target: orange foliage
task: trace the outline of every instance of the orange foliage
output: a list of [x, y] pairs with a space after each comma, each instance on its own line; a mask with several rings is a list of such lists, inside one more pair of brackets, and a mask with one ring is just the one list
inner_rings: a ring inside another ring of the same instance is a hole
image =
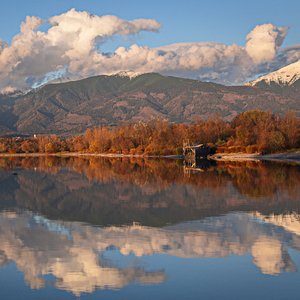
[[190, 125], [185, 124], [174, 124], [164, 120], [152, 118], [151, 120], [145, 123], [140, 122], [136, 123], [123, 123], [113, 128], [102, 126], [89, 129], [85, 132], [83, 136], [78, 136], [73, 139], [62, 140], [55, 135], [24, 139], [20, 138], [12, 138], [8, 136], [3, 136], [0, 140], [0, 152], [8, 152], [15, 153], [22, 152], [31, 153], [29, 152], [53, 153], [59, 151], [71, 151], [97, 153], [135, 153], [139, 155], [159, 155], [165, 153], [175, 153], [177, 148], [182, 146], [183, 140], [188, 140], [191, 144], [195, 142], [208, 145], [218, 147], [217, 153], [230, 152], [242, 152], [252, 153], [258, 151], [269, 153], [300, 147], [300, 119], [296, 117], [295, 112], [291, 111], [282, 116], [275, 117], [270, 111], [265, 112], [253, 110], [242, 113], [236, 117], [230, 122], [225, 122], [216, 115], [211, 116], [208, 121], [199, 120]]
[[30, 157], [21, 158], [17, 157], [13, 160], [6, 158], [0, 158], [0, 168], [5, 171], [8, 171], [15, 168], [25, 168], [30, 169], [34, 168], [39, 171], [55, 174], [64, 166], [70, 169], [84, 174], [87, 178], [96, 180], [100, 182], [110, 182], [117, 179], [129, 184], [138, 184], [142, 186], [150, 187], [155, 191], [169, 188], [172, 184], [188, 184], [196, 187], [200, 189], [205, 189], [210, 188], [212, 193], [221, 194], [224, 184], [230, 182], [234, 188], [243, 194], [256, 199], [265, 198], [272, 199], [285, 191], [291, 199], [298, 199], [298, 188], [300, 184], [300, 174], [299, 167], [290, 164], [251, 162], [253, 161], [241, 162], [218, 162], [216, 166], [212, 166], [204, 172], [193, 173], [192, 171], [189, 176], [185, 176], [182, 165], [178, 165], [175, 160], [170, 160], [134, 158], [129, 158], [123, 159], [119, 158], [85, 157], [66, 157], [60, 158], [53, 156]]

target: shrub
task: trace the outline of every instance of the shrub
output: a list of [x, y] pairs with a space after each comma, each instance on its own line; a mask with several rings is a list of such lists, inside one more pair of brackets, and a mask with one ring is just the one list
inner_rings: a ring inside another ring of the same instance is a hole
[[0, 142], [0, 153], [3, 153], [7, 151], [6, 145], [5, 144]]
[[136, 155], [137, 151], [135, 148], [131, 148], [133, 149], [130, 149], [130, 154], [132, 155]]
[[265, 146], [260, 146], [258, 149], [261, 154], [265, 154], [269, 152], [267, 147]]
[[227, 142], [227, 147], [229, 147], [234, 146], [235, 142], [236, 141], [232, 138], [230, 138]]
[[115, 154], [117, 152], [115, 148], [110, 148], [112, 149], [109, 149], [108, 153], [111, 154]]
[[182, 155], [183, 153], [183, 147], [177, 147], [175, 151], [176, 154], [178, 155]]
[[236, 148], [235, 146], [235, 153], [244, 152], [246, 152], [246, 147], [241, 146], [237, 146]]
[[226, 153], [228, 150], [228, 148], [226, 147], [218, 147], [216, 151], [216, 153]]
[[144, 152], [144, 146], [142, 145], [138, 146], [136, 149], [138, 152], [142, 152], [140, 151]]
[[227, 143], [223, 140], [222, 140], [219, 138], [215, 144], [216, 146], [221, 147], [219, 146], [223, 146]]
[[144, 146], [138, 146], [136, 149], [136, 154], [139, 155], [143, 155], [144, 151]]
[[169, 149], [164, 149], [160, 151], [160, 155], [164, 155], [164, 156], [168, 155], [172, 155], [173, 153], [173, 151]]
[[236, 151], [236, 146], [232, 146], [228, 147], [228, 153], [235, 153]]
[[246, 147], [246, 153], [250, 154], [255, 153], [259, 152], [258, 151], [258, 145], [250, 145]]
[[153, 150], [151, 145], [149, 145], [145, 148], [144, 152], [151, 152]]

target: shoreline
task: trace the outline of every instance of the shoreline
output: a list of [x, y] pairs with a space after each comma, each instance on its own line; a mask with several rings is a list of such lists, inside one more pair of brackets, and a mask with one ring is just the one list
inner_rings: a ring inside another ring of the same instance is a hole
[[[289, 152], [270, 154], [261, 155], [258, 153], [249, 154], [245, 153], [219, 153], [210, 155], [206, 158], [210, 160], [221, 161], [270, 161], [287, 162], [300, 163], [300, 151], [293, 152]], [[97, 157], [120, 158], [145, 158], [143, 159], [152, 158], [159, 158], [180, 159], [184, 159], [184, 155], [164, 155], [166, 156], [159, 155], [155, 156], [151, 156], [124, 154], [120, 154], [88, 153], [78, 153], [73, 152], [71, 153], [48, 153], [50, 154], [42, 153], [1, 153], [0, 157], [32, 157], [51, 156], [55, 156], [90, 157]]]
[[2, 153], [0, 154], [0, 158], [3, 157], [31, 157], [52, 156], [74, 156], [76, 157], [81, 156], [102, 157], [111, 157], [120, 158], [124, 157], [131, 158], [165, 158], [178, 159], [182, 159], [185, 157], [182, 155], [164, 155], [166, 156], [160, 155], [152, 155], [147, 156], [141, 155], [134, 154], [136, 155], [126, 154], [117, 154], [109, 153], [111, 154], [97, 153], [83, 153], [72, 152], [68, 153]]
[[300, 151], [297, 151], [293, 152], [285, 152], [281, 153], [269, 154], [262, 155], [258, 153], [249, 154], [245, 153], [221, 153], [212, 155], [211, 154], [209, 158], [214, 160], [217, 161], [270, 161], [287, 162], [300, 163]]

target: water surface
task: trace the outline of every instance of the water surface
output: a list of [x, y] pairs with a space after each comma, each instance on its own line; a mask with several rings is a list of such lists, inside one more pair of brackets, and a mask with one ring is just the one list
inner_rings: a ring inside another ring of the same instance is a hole
[[0, 267], [0, 299], [97, 299], [101, 298], [108, 299], [189, 299], [193, 298], [214, 299], [267, 299], [296, 298], [299, 293], [300, 233], [299, 203], [300, 169], [298, 165], [253, 162], [212, 164], [205, 162], [196, 170], [186, 170], [181, 160], [145, 160], [125, 159], [37, 157], [33, 158], [0, 159]]

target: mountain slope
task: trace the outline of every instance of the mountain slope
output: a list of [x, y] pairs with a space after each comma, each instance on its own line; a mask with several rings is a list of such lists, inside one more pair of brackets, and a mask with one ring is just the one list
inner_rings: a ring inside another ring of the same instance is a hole
[[289, 110], [293, 109], [300, 114], [300, 99], [296, 97], [288, 97], [255, 87], [249, 86], [241, 86], [231, 87], [188, 79], [166, 76], [154, 73], [130, 76], [120, 74], [109, 76], [99, 76], [87, 78], [83, 80], [57, 84], [49, 84], [37, 90], [19, 98], [0, 98], [0, 134], [10, 133], [25, 134], [48, 134], [52, 133], [63, 134], [74, 134], [84, 132], [87, 128], [104, 124], [116, 124], [121, 121], [146, 121], [154, 117], [165, 118], [173, 122], [191, 122], [197, 119], [206, 119], [215, 112], [229, 121], [241, 112], [253, 109], [265, 110], [270, 109], [274, 112], [284, 113]]
[[287, 66], [276, 71], [260, 77], [252, 81], [245, 84], [245, 86], [256, 86], [261, 88], [267, 90], [284, 95], [290, 97], [300, 99], [299, 95], [300, 81], [300, 60], [296, 62]]

